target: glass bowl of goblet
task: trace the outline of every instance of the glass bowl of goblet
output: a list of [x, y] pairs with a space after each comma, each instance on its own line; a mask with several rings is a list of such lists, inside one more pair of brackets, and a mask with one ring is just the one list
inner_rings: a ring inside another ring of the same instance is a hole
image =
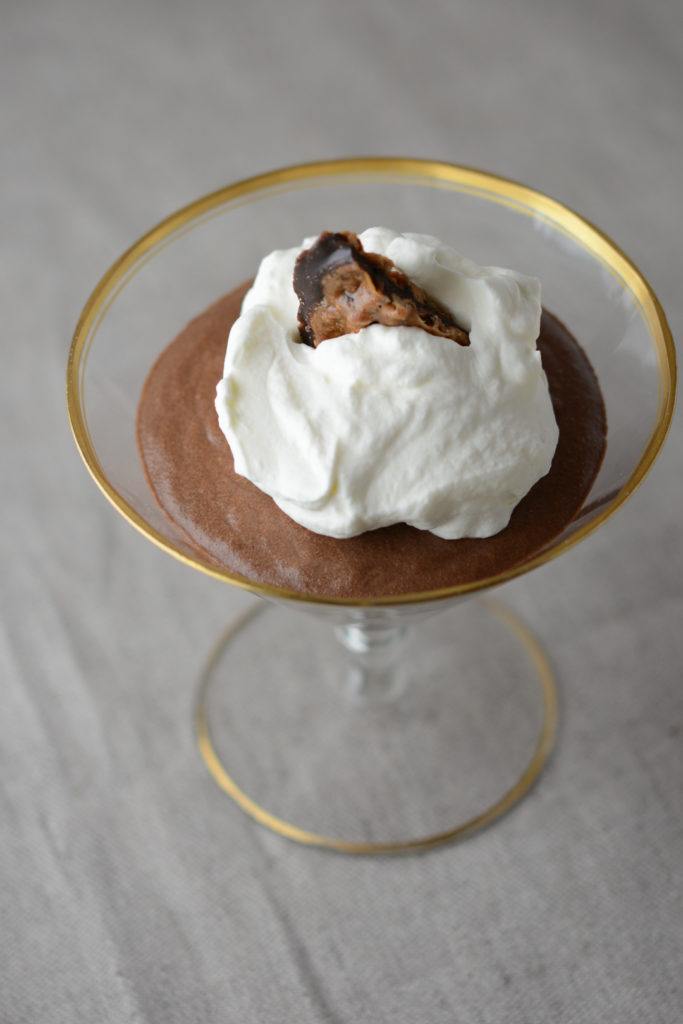
[[[289, 167], [232, 184], [177, 211], [135, 243], [103, 277], [84, 308], [71, 345], [67, 376], [68, 411], [76, 443], [94, 480], [119, 513], [156, 545], [191, 568], [261, 597], [227, 628], [203, 667], [198, 666], [196, 723], [200, 752], [215, 781], [255, 820], [292, 840], [348, 852], [365, 853], [417, 849], [470, 834], [508, 811], [535, 782], [552, 748], [558, 699], [549, 662], [528, 628], [489, 591], [559, 556], [596, 530], [628, 499], [657, 457], [672, 417], [676, 377], [674, 347], [663, 312], [650, 286], [629, 259], [598, 229], [553, 199], [507, 179], [470, 168], [417, 159], [362, 158]], [[483, 265], [508, 266], [541, 280], [543, 302], [579, 340], [598, 377], [606, 408], [608, 431], [605, 458], [581, 509], [554, 540], [520, 564], [485, 579], [413, 593], [334, 596], [301, 592], [248, 577], [211, 557], [161, 511], [145, 476], [136, 444], [136, 416], [143, 385], [155, 360], [188, 321], [252, 276], [265, 253], [295, 245], [325, 229], [358, 231], [376, 225], [435, 235]]]

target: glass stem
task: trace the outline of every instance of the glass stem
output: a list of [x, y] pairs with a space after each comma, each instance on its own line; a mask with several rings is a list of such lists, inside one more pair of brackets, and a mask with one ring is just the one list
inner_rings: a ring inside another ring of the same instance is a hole
[[376, 702], [393, 698], [403, 690], [406, 681], [405, 666], [405, 653], [407, 630], [405, 626], [390, 625], [366, 619], [362, 621], [335, 627], [335, 634], [345, 650], [346, 658], [345, 673], [343, 679], [343, 690], [350, 699], [365, 702]]

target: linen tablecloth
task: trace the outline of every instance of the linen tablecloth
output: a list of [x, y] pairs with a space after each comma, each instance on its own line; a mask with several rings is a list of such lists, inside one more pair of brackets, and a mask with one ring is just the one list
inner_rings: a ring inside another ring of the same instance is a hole
[[676, 337], [683, 324], [682, 252], [683, 120], [683, 10], [677, 0], [519, 0], [504, 0], [250, 3], [70, 0], [4, 1], [0, 11], [0, 115], [2, 127], [2, 443], [2, 630], [0, 634], [0, 1020], [5, 1024], [245, 1022], [457, 1024], [675, 1024], [683, 1019], [683, 684], [682, 423], [677, 417], [660, 460], [631, 502], [602, 529], [562, 559], [506, 587], [501, 596], [531, 624], [548, 652], [561, 690], [561, 728], [555, 753], [539, 784], [511, 815], [466, 842], [400, 858], [349, 858], [296, 846], [254, 824], [219, 791], [199, 760], [191, 724], [196, 673], [221, 628], [255, 599], [170, 560], [130, 528], [98, 494], [75, 451], [64, 410], [64, 375], [69, 342], [81, 307], [104, 270], [145, 230], [184, 203], [241, 177], [300, 161], [359, 155], [427, 156], [488, 169], [545, 191], [593, 221], [632, 257], [658, 293]]

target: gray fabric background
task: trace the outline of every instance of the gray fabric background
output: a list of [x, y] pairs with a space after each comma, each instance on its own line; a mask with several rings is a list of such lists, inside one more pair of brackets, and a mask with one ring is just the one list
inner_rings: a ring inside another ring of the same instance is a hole
[[471, 164], [523, 181], [576, 208], [614, 238], [653, 283], [677, 336], [682, 326], [683, 10], [678, 0], [460, 0], [237, 3], [166, 0], [2, 0], [0, 7], [1, 210], [2, 622], [0, 637], [0, 1019], [3, 1024], [241, 1022], [540, 1024], [679, 1022], [683, 1017], [683, 830], [682, 543], [683, 426], [679, 415], [660, 460], [633, 501], [599, 532], [563, 559], [507, 587], [503, 597], [532, 623], [549, 651], [562, 688], [562, 727], [554, 760], [531, 796], [497, 826], [462, 844], [400, 859], [351, 859], [296, 847], [250, 823], [209, 780], [195, 749], [190, 715], [197, 670], [220, 629], [253, 599], [176, 564], [135, 533], [101, 498], [81, 463], [67, 429], [63, 382], [69, 341], [81, 307], [102, 272], [133, 240], [173, 209], [237, 178], [302, 160], [364, 154], [415, 155]]

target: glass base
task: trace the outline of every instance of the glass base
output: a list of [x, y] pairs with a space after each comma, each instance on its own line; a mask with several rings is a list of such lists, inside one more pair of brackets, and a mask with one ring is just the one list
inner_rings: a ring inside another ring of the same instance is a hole
[[350, 853], [384, 853], [423, 848], [469, 835], [504, 814], [531, 788], [549, 755], [556, 729], [557, 697], [551, 670], [538, 644], [518, 618], [496, 600], [458, 602], [398, 636], [390, 682], [379, 691], [358, 685], [358, 670], [332, 627], [308, 613], [262, 602], [251, 609], [222, 636], [202, 675], [197, 705], [198, 742], [202, 756], [215, 781], [254, 819], [290, 840]]

